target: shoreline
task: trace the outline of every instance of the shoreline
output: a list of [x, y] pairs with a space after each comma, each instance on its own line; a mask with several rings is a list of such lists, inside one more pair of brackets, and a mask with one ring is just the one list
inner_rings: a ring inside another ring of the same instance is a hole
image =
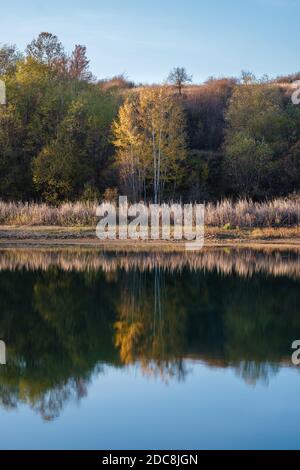
[[[13, 248], [52, 248], [75, 247], [93, 248], [108, 251], [145, 251], [180, 252], [185, 251], [185, 241], [175, 241], [153, 240], [142, 241], [124, 240], [110, 240], [102, 241], [96, 238], [94, 227], [24, 226], [0, 226], [0, 249]], [[278, 249], [293, 249], [300, 250], [300, 227], [262, 228], [228, 230], [215, 227], [207, 227], [205, 231], [205, 241], [204, 248], [248, 248], [263, 249], [267, 248]]]

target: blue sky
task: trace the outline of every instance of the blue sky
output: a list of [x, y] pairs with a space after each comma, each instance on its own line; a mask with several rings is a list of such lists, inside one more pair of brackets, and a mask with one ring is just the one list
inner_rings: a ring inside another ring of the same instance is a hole
[[299, 34], [300, 0], [117, 0], [51, 0], [11, 0], [1, 3], [1, 18], [0, 43], [16, 43], [22, 50], [40, 31], [48, 31], [57, 34], [69, 52], [75, 43], [86, 44], [93, 72], [99, 79], [126, 72], [128, 77], [138, 82], [148, 82], [163, 81], [167, 76], [170, 69], [175, 66], [185, 66], [189, 73], [193, 74], [194, 82], [200, 82], [211, 76], [239, 76], [241, 70], [249, 70], [260, 76], [264, 74], [271, 76], [300, 71], [300, 43]]

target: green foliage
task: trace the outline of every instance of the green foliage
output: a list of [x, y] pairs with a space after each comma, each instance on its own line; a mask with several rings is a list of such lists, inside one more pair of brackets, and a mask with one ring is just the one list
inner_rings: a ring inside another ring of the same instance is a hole
[[15, 45], [11, 45], [11, 46], [5, 44], [1, 46], [0, 47], [0, 76], [8, 76], [14, 73], [15, 73], [17, 64], [22, 58], [22, 54], [18, 51], [17, 50]]
[[[40, 198], [53, 203], [64, 200], [78, 198], [82, 196], [86, 198], [88, 185], [95, 196], [105, 190], [106, 184], [110, 183], [107, 169], [112, 162], [112, 147], [110, 143], [111, 124], [117, 112], [120, 99], [117, 93], [101, 91], [97, 85], [87, 81], [91, 76], [88, 72], [84, 46], [77, 46], [68, 63], [61, 45], [53, 35], [42, 35], [27, 48], [28, 58], [16, 61], [14, 71], [4, 77], [6, 85], [8, 105], [0, 108], [0, 199], [35, 199]], [[0, 71], [8, 66], [3, 63], [0, 49]], [[13, 47], [5, 63], [12, 63]]]
[[109, 135], [110, 124], [113, 117], [113, 104], [99, 92], [95, 93], [91, 96], [88, 91], [79, 98], [73, 101], [63, 120], [57, 127], [57, 137], [46, 145], [33, 161], [33, 180], [36, 188], [47, 202], [56, 203], [60, 201], [76, 199], [82, 196], [86, 199], [88, 186], [90, 194], [96, 195], [100, 182], [101, 173], [108, 163], [105, 153]]
[[202, 201], [212, 199], [218, 199], [222, 193], [222, 177], [221, 170], [223, 155], [219, 152], [200, 150], [195, 149], [190, 151], [183, 166], [183, 172], [185, 176], [184, 181], [179, 188], [184, 199], [188, 201]]
[[[49, 33], [42, 33], [31, 42], [23, 55], [14, 46], [0, 45], [0, 78], [6, 84], [7, 106], [0, 106], [0, 200], [42, 200], [52, 203], [76, 199], [89, 200], [104, 194], [107, 188], [116, 188], [119, 194], [125, 193], [133, 199], [150, 198], [153, 192], [158, 199], [168, 198], [185, 201], [216, 200], [225, 197], [243, 197], [261, 199], [287, 195], [300, 190], [300, 106], [292, 105], [290, 85], [263, 80], [257, 81], [251, 73], [244, 71], [239, 82], [235, 79], [210, 79], [202, 85], [190, 87], [181, 95], [182, 87], [191, 80], [184, 68], [173, 69], [168, 80], [177, 87], [181, 96], [168, 86], [168, 97], [163, 100], [159, 97], [161, 87], [145, 87], [137, 89], [123, 76], [96, 82], [91, 74], [85, 46], [77, 44], [69, 56], [57, 37]], [[114, 123], [118, 114], [122, 133], [116, 137]], [[160, 117], [164, 117], [165, 125], [158, 125]], [[167, 149], [163, 142], [173, 143]], [[141, 140], [142, 129], [146, 130]], [[163, 102], [164, 112], [159, 106]], [[144, 97], [139, 104], [138, 97]]]
[[[299, 135], [299, 127], [296, 116], [292, 116], [296, 111], [291, 111], [283, 92], [279, 87], [265, 83], [259, 83], [251, 81], [236, 87], [231, 98], [226, 115], [227, 125], [224, 148], [225, 152], [224, 173], [227, 178], [228, 189], [235, 194], [259, 198], [284, 193], [283, 179], [286, 171], [284, 164], [284, 158], [294, 141]], [[298, 189], [290, 185], [286, 185], [289, 190]]]
[[57, 36], [47, 32], [43, 32], [39, 34], [38, 38], [33, 40], [27, 47], [27, 56], [33, 58], [39, 63], [43, 63], [49, 66], [53, 65], [54, 63], [64, 59], [65, 57], [63, 45], [58, 40]]

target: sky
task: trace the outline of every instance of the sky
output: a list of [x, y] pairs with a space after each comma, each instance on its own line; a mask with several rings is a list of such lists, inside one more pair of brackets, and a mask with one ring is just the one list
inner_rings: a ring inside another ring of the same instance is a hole
[[15, 44], [22, 50], [35, 37], [43, 30], [57, 35], [69, 53], [76, 44], [83, 44], [87, 47], [91, 70], [97, 78], [105, 78], [124, 73], [132, 80], [138, 83], [151, 83], [164, 81], [173, 67], [183, 65], [192, 76], [195, 83], [202, 82], [209, 77], [240, 76], [241, 70], [251, 71], [259, 77], [266, 74], [271, 77], [300, 71], [300, 43], [299, 34], [300, 0], [96, 0], [26, 0], [9, 0], [0, 4], [0, 43]]

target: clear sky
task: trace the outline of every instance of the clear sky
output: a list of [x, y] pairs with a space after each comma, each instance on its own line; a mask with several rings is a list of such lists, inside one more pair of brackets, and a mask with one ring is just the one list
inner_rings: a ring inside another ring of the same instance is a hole
[[267, 73], [270, 77], [300, 71], [300, 39], [299, 34], [300, 0], [97, 0], [10, 0], [1, 2], [0, 43], [16, 43], [21, 50], [42, 30], [57, 34], [69, 52], [76, 43], [87, 45], [92, 71], [99, 79], [125, 72], [130, 79], [140, 82], [164, 81], [170, 69], [175, 66], [185, 66], [196, 82], [200, 82], [211, 76], [239, 76], [241, 70], [249, 70], [260, 76]]

